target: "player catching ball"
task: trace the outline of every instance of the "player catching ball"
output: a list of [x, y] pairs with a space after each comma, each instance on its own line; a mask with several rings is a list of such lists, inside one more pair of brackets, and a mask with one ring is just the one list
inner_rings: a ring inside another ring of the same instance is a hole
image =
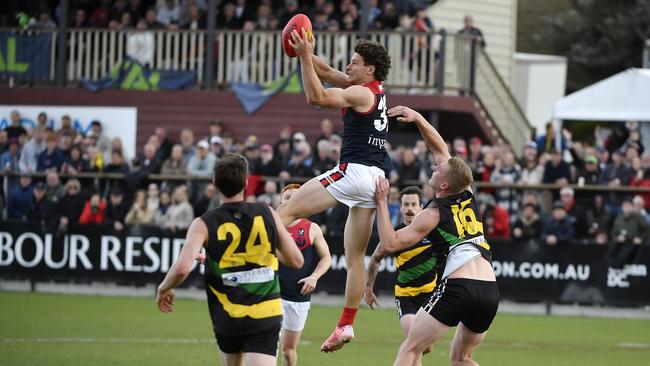
[[[334, 69], [313, 55], [315, 39], [307, 36], [307, 31], [303, 28], [300, 34], [294, 30], [290, 44], [300, 60], [303, 84], [307, 100], [310, 104], [325, 107], [342, 109], [343, 141], [339, 166], [312, 179], [298, 189], [289, 200], [277, 209], [284, 224], [288, 225], [297, 219], [312, 216], [340, 203], [350, 207], [344, 233], [344, 244], [347, 268], [345, 302], [340, 319], [334, 331], [321, 347], [321, 351], [330, 352], [338, 350], [346, 343], [354, 339], [353, 323], [365, 288], [365, 268], [364, 257], [371, 232], [376, 209], [374, 198], [376, 178], [385, 177], [391, 165], [385, 146], [388, 132], [387, 104], [382, 83], [390, 70], [390, 58], [385, 47], [379, 44], [359, 39], [354, 48], [354, 53], [344, 73]], [[326, 89], [321, 85], [321, 80], [334, 86]]]

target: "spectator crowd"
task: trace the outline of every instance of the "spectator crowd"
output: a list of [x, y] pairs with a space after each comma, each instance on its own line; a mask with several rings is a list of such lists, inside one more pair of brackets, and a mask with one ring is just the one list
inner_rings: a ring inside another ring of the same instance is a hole
[[[206, 29], [208, 0], [70, 0], [69, 26], [73, 28], [94, 28], [154, 30]], [[318, 31], [358, 31], [361, 23], [361, 5], [359, 1], [347, 0], [338, 1], [326, 0], [229, 0], [218, 2], [216, 22], [217, 29], [238, 30], [281, 30], [291, 17], [299, 13], [305, 13], [311, 18], [314, 29]], [[368, 25], [370, 30], [402, 30], [433, 31], [433, 24], [424, 11], [431, 1], [398, 0], [390, 1], [368, 0]], [[3, 21], [8, 26], [16, 25], [26, 27], [52, 29], [57, 27], [60, 9], [57, 1], [45, 0], [24, 0], [13, 9], [14, 17]]]
[[[203, 134], [185, 128], [176, 136], [170, 136], [165, 128], [158, 126], [135, 157], [125, 156], [120, 137], [104, 136], [101, 121], [93, 121], [87, 133], [73, 129], [70, 116], [63, 116], [56, 130], [45, 112], [39, 114], [36, 128], [27, 131], [21, 124], [20, 112], [11, 112], [11, 122], [0, 134], [0, 163], [5, 172], [17, 173], [6, 177], [5, 211], [7, 219], [38, 221], [49, 228], [66, 230], [69, 225], [108, 225], [120, 231], [126, 225], [153, 225], [173, 231], [187, 229], [193, 218], [220, 204], [215, 187], [209, 182], [215, 162], [227, 152], [241, 153], [249, 159], [251, 176], [247, 199], [278, 207], [280, 184], [302, 177], [302, 181], [333, 168], [339, 160], [342, 140], [330, 119], [321, 120], [320, 135], [310, 137], [287, 126], [281, 127], [277, 140], [272, 143], [259, 141], [255, 135], [240, 138], [229, 133], [219, 119], [210, 122]], [[451, 153], [466, 160], [473, 171], [475, 182], [492, 183], [478, 190], [476, 195], [485, 232], [488, 237], [521, 241], [531, 240], [553, 246], [574, 242], [589, 244], [615, 244], [632, 248], [647, 242], [650, 235], [650, 193], [630, 194], [614, 189], [621, 186], [650, 187], [650, 153], [644, 151], [637, 122], [628, 122], [607, 130], [597, 128], [592, 143], [575, 140], [566, 128], [559, 133], [549, 123], [545, 134], [525, 144], [519, 160], [508, 144], [488, 145], [479, 137], [453, 139], [449, 145]], [[413, 146], [386, 146], [395, 167], [388, 173], [391, 184], [389, 202], [393, 223], [399, 223], [399, 188], [416, 183], [424, 188], [425, 201], [433, 197], [433, 190], [425, 183], [431, 174], [434, 160], [423, 140], [417, 140]], [[313, 219], [334, 232], [341, 232], [345, 222], [347, 207], [340, 205]], [[123, 173], [120, 177], [89, 178], [84, 172]], [[580, 190], [584, 184], [613, 187], [609, 190]], [[561, 188], [552, 191], [534, 188], [541, 183], [553, 184]], [[43, 174], [32, 177], [35, 171]]]

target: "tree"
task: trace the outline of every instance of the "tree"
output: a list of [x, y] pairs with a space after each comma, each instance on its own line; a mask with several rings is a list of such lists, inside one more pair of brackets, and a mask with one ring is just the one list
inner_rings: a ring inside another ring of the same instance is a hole
[[567, 82], [567, 92], [574, 91], [631, 67], [640, 67], [645, 40], [650, 38], [650, 0], [571, 0], [569, 9], [561, 14], [547, 18], [550, 25], [550, 34], [556, 53], [565, 55], [569, 60], [568, 70], [570, 78]]

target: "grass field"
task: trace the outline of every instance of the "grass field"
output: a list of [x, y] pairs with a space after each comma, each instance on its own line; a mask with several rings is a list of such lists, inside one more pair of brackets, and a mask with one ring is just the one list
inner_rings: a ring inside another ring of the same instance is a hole
[[[173, 314], [164, 314], [157, 312], [153, 299], [0, 292], [0, 365], [105, 365], [109, 366], [122, 365], [218, 365], [218, 352], [213, 340], [205, 302], [192, 300], [178, 300]], [[474, 355], [481, 365], [591, 365], [650, 365], [650, 321], [568, 317], [524, 316], [499, 314], [485, 342]], [[395, 314], [389, 310], [360, 310], [355, 328], [358, 338], [338, 353], [321, 355], [319, 348], [322, 341], [330, 332], [338, 318], [339, 310], [335, 308], [313, 307], [298, 350], [300, 364], [310, 366], [331, 365], [342, 366], [391, 365], [402, 338]], [[424, 359], [424, 365], [447, 365], [451, 334], [447, 334]]]

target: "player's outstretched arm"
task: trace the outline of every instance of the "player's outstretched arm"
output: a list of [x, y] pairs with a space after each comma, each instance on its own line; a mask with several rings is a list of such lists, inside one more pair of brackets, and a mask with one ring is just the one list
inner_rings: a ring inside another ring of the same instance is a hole
[[295, 244], [293, 239], [283, 224], [278, 214], [273, 208], [269, 207], [270, 210], [274, 218], [279, 241], [277, 244], [276, 254], [280, 262], [289, 267], [296, 268], [302, 268], [304, 261], [303, 255]]
[[439, 215], [438, 210], [429, 208], [422, 211], [416, 216], [411, 224], [401, 229], [396, 232], [392, 226], [390, 219], [388, 208], [387, 199], [389, 187], [388, 180], [384, 178], [378, 178], [375, 195], [375, 200], [377, 204], [377, 218], [379, 237], [381, 243], [385, 250], [392, 252], [410, 247], [417, 243], [439, 224]]
[[312, 55], [312, 59], [315, 70], [320, 80], [328, 83], [333, 87], [342, 88], [346, 88], [352, 85], [349, 80], [346, 74], [332, 67], [326, 62], [321, 58], [315, 55]]
[[435, 154], [436, 162], [440, 164], [450, 159], [451, 157], [449, 153], [447, 144], [438, 132], [421, 114], [405, 106], [397, 106], [392, 108], [388, 109], [387, 113], [389, 117], [397, 117], [398, 122], [412, 123], [416, 124], [429, 149]]
[[156, 302], [161, 312], [171, 312], [173, 309], [173, 303], [175, 295], [174, 289], [186, 279], [190, 272], [195, 261], [200, 255], [200, 251], [207, 239], [208, 235], [207, 227], [201, 218], [195, 218], [190, 226], [186, 235], [185, 243], [179, 256], [173, 264], [162, 283], [158, 286]]
[[301, 290], [301, 294], [305, 295], [314, 291], [316, 287], [318, 280], [328, 271], [331, 266], [331, 256], [328, 245], [324, 238], [321, 228], [313, 222], [310, 227], [310, 236], [316, 252], [320, 259], [311, 275], [298, 281], [299, 284], [304, 284]]
[[380, 263], [382, 259], [386, 257], [388, 253], [383, 247], [380, 242], [375, 249], [368, 264], [366, 285], [364, 293], [364, 299], [368, 306], [372, 309], [374, 309], [379, 306], [376, 296], [374, 292], [374, 286], [378, 272], [379, 263]]
[[303, 28], [301, 38], [295, 30], [292, 34], [293, 40], [288, 41], [295, 50], [300, 59], [301, 65], [301, 71], [304, 90], [308, 103], [322, 107], [335, 108], [357, 107], [365, 111], [369, 110], [374, 104], [374, 96], [369, 89], [358, 85], [348, 87], [344, 89], [340, 88], [332, 88], [324, 89], [316, 72], [313, 57], [314, 37], [308, 38]]

